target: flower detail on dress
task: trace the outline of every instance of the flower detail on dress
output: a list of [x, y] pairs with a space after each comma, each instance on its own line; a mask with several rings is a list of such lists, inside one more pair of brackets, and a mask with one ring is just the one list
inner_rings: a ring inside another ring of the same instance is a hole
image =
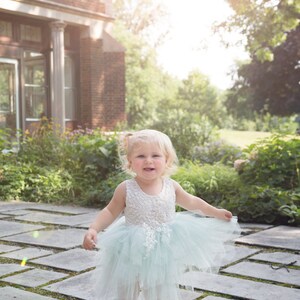
[[154, 248], [156, 244], [160, 241], [164, 243], [169, 243], [170, 241], [171, 231], [170, 227], [166, 224], [165, 223], [161, 224], [157, 223], [158, 226], [151, 226], [145, 223], [142, 226], [145, 232], [145, 240], [144, 245], [146, 248], [146, 254], [144, 258], [147, 258], [150, 253]]

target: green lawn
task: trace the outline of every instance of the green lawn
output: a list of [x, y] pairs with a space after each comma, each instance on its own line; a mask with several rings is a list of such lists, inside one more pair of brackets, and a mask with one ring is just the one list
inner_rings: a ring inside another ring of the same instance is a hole
[[234, 144], [243, 148], [259, 140], [270, 136], [271, 134], [270, 132], [266, 132], [248, 131], [240, 131], [223, 129], [219, 131], [221, 139], [223, 139], [228, 142], [232, 144]]

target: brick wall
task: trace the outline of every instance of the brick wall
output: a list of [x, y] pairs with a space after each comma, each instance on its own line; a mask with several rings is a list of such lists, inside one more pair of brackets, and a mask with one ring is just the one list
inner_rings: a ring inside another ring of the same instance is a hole
[[105, 5], [99, 0], [51, 0], [52, 2], [56, 2], [59, 4], [61, 4], [69, 6], [86, 10], [99, 13], [105, 13]]
[[80, 96], [79, 107], [80, 115], [79, 117], [80, 121], [80, 125], [91, 128], [92, 125], [91, 120], [92, 111], [91, 108], [91, 75], [92, 75], [90, 70], [91, 66], [91, 38], [85, 38], [80, 40]]
[[104, 91], [105, 113], [105, 123], [109, 128], [113, 128], [118, 122], [125, 120], [125, 57], [124, 52], [114, 52], [110, 53], [105, 52], [104, 55], [104, 68], [105, 82]]
[[111, 129], [119, 122], [125, 120], [125, 65], [124, 52], [118, 52], [104, 53], [102, 40], [95, 40], [88, 38], [81, 39], [80, 58], [80, 87], [81, 91], [80, 98], [80, 125], [91, 128], [100, 128]]

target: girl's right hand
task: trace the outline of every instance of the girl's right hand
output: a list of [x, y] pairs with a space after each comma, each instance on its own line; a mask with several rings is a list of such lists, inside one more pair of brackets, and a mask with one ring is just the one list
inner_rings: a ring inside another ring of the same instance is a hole
[[97, 237], [97, 231], [95, 229], [90, 228], [87, 232], [84, 237], [83, 244], [83, 248], [87, 250], [92, 250], [96, 247]]

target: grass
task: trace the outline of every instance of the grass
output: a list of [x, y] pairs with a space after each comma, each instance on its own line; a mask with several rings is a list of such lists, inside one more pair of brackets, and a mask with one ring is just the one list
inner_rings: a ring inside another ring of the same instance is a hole
[[221, 129], [220, 131], [219, 129], [220, 137], [220, 138], [230, 143], [238, 146], [242, 148], [244, 148], [248, 146], [253, 143], [257, 142], [258, 140], [266, 138], [272, 135], [271, 134], [270, 132], [246, 131], [241, 131], [233, 130]]

